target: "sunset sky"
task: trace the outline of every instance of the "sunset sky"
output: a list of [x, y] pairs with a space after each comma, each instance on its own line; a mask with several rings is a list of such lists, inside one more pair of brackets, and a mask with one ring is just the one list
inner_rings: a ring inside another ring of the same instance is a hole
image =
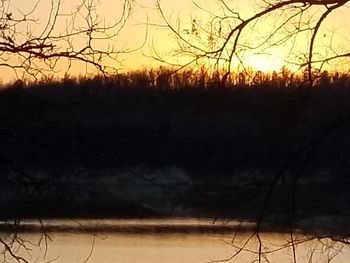
[[[156, 0], [138, 0], [126, 25], [117, 37], [107, 41], [100, 41], [95, 44], [104, 47], [112, 46], [117, 50], [129, 51], [139, 49], [131, 53], [120, 54], [117, 62], [105, 62], [121, 71], [159, 65], [157, 61], [149, 57], [159, 56], [170, 63], [183, 64], [191, 59], [176, 52], [178, 48], [175, 35], [167, 28], [156, 7]], [[197, 38], [193, 36], [186, 36], [185, 32], [191, 30], [194, 19], [198, 25], [207, 28], [209, 19], [213, 14], [221, 16], [230, 14], [219, 5], [220, 1], [206, 0], [199, 0], [195, 2], [191, 0], [177, 0], [175, 1], [160, 1], [164, 15], [175, 28], [179, 26], [181, 34], [195, 44], [201, 45], [205, 48], [206, 35], [201, 33]], [[297, 37], [283, 44], [270, 48], [268, 44], [263, 44], [261, 49], [252, 49], [248, 48], [240, 50], [240, 58], [245, 67], [250, 67], [256, 70], [269, 71], [278, 70], [288, 62], [296, 62], [307, 49], [311, 33], [302, 33]], [[315, 54], [319, 59], [345, 51], [350, 42], [350, 28], [349, 7], [346, 6], [330, 15], [318, 36]], [[270, 33], [272, 28], [282, 21], [286, 13], [276, 12], [247, 28], [242, 35], [242, 43], [247, 46], [252, 46], [263, 43], [265, 37]], [[97, 7], [98, 19], [102, 24], [109, 25], [121, 16], [122, 0], [101, 0]], [[244, 20], [262, 8], [263, 1], [257, 0], [231, 0], [225, 2], [233, 11], [238, 12]], [[30, 29], [35, 35], [42, 31], [47, 22], [51, 6], [51, 1], [40, 1], [32, 17], [37, 19], [38, 23], [31, 25]], [[37, 0], [11, 0], [9, 10], [18, 15], [28, 12], [35, 6]], [[63, 0], [61, 4], [61, 13], [69, 14], [76, 9], [81, 0]], [[55, 29], [57, 34], [64, 31], [70, 18], [64, 16], [59, 18]], [[69, 71], [73, 74], [83, 74], [90, 70], [79, 62]], [[324, 9], [317, 7], [304, 16], [305, 20], [310, 19], [314, 21]], [[2, 82], [15, 78], [14, 74], [7, 69], [2, 69]], [[81, 45], [85, 40], [74, 39], [74, 45]], [[279, 39], [288, 28], [282, 30], [275, 38]], [[228, 23], [222, 27], [227, 30], [233, 26]], [[238, 61], [234, 60], [231, 64], [238, 65]], [[57, 66], [64, 68], [64, 62]], [[28, 28], [21, 28], [17, 30], [28, 30]], [[80, 26], [84, 27], [83, 21]], [[54, 0], [55, 6], [58, 2]]]

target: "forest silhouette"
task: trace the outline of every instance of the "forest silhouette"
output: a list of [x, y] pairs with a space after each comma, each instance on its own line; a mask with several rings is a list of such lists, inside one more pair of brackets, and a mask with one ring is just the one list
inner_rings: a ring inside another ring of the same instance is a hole
[[[0, 6], [0, 47], [4, 82], [11, 78], [17, 79], [13, 83], [0, 85], [0, 242], [4, 261], [28, 262], [36, 259], [30, 248], [35, 246], [26, 233], [39, 233], [38, 250], [44, 245], [44, 260], [50, 233], [57, 231], [67, 233], [76, 230], [63, 222], [61, 226], [46, 226], [41, 219], [85, 219], [95, 226], [86, 228], [82, 232], [109, 231], [95, 225], [92, 219], [151, 218], [197, 218], [234, 221], [237, 227], [229, 229], [224, 226], [205, 228], [194, 226], [191, 231], [210, 234], [220, 229], [221, 233], [234, 232], [230, 246], [238, 249], [230, 258], [218, 262], [234, 260], [242, 252], [249, 251], [256, 262], [268, 261], [269, 247], [274, 241], [260, 236], [265, 231], [284, 234], [287, 238], [281, 247], [288, 249], [294, 262], [298, 261], [297, 248], [302, 242], [317, 241], [328, 261], [333, 260], [332, 249], [349, 243], [349, 218], [350, 126], [350, 77], [346, 72], [350, 55], [347, 44], [348, 18], [343, 12], [349, 5], [349, 0], [321, 0], [249, 1], [190, 1], [184, 5], [156, 0], [151, 7], [134, 0], [116, 1], [117, 5], [97, 0], [59, 1], [36, 1], [23, 5], [11, 0], [2, 0]], [[155, 65], [170, 65], [174, 67], [149, 68], [116, 74], [136, 61], [138, 65], [146, 60]], [[247, 242], [234, 247], [236, 233], [247, 230], [251, 235]], [[253, 69], [275, 69], [284, 64], [280, 71], [264, 72]], [[164, 229], [158, 224], [158, 231], [175, 231], [171, 224]], [[315, 248], [311, 247], [309, 261], [314, 261]], [[89, 260], [95, 245], [95, 235], [90, 253], [85, 262]], [[250, 239], [254, 244], [254, 250], [247, 249]], [[186, 233], [190, 228], [178, 228], [179, 233]], [[113, 231], [119, 231], [117, 223]], [[140, 232], [149, 233], [141, 227]]]
[[[350, 197], [347, 190], [349, 166], [346, 158], [350, 149], [349, 133], [350, 79], [344, 74], [322, 72], [312, 87], [303, 80], [303, 74], [295, 76], [285, 70], [269, 74], [255, 72], [242, 83], [242, 74], [233, 74], [223, 85], [219, 73], [210, 75], [205, 71], [184, 70], [176, 72], [166, 67], [155, 70], [134, 71], [110, 77], [47, 79], [33, 83], [17, 82], [0, 90], [1, 134], [2, 197], [1, 204], [1, 217], [133, 217], [178, 216], [223, 217], [258, 220], [262, 199], [268, 194], [271, 182], [276, 183], [265, 221], [276, 227], [288, 226], [291, 197], [297, 183], [297, 207], [295, 224], [311, 232], [310, 219], [326, 215], [337, 221], [328, 231], [340, 231], [339, 227], [347, 227], [348, 212], [343, 209]], [[151, 186], [142, 188], [147, 192], [155, 188], [166, 193], [166, 199], [142, 197], [142, 201], [128, 199], [128, 192], [121, 190], [126, 179], [132, 185], [142, 182]], [[171, 171], [175, 167], [187, 175], [182, 181]], [[113, 191], [121, 193], [117, 199]]]

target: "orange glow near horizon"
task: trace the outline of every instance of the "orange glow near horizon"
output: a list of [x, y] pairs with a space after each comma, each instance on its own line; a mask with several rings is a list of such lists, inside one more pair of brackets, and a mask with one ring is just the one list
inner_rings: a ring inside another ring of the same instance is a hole
[[[242, 44], [250, 46], [262, 45], [261, 49], [252, 49], [248, 48], [238, 55], [240, 60], [234, 57], [231, 63], [232, 70], [241, 71], [241, 63], [244, 63], [244, 67], [265, 72], [280, 71], [283, 66], [285, 66], [293, 71], [304, 71], [295, 63], [300, 63], [300, 60], [308, 54], [309, 43], [310, 39], [310, 32], [301, 33], [295, 38], [283, 44], [269, 47], [269, 42], [264, 43], [264, 36], [272, 32], [274, 27], [281, 17], [275, 14], [262, 19], [260, 24], [258, 23], [246, 28], [243, 33]], [[314, 60], [321, 60], [327, 57], [331, 57], [339, 53], [348, 52], [347, 47], [350, 42], [350, 18], [345, 7], [331, 14], [323, 25], [318, 34], [314, 48]], [[191, 28], [191, 20], [196, 19], [199, 25], [205, 27], [205, 24], [208, 20], [209, 15], [206, 11], [211, 12], [216, 14], [222, 11], [217, 4], [220, 1], [199, 0], [195, 2], [204, 9], [199, 8], [190, 0], [178, 0], [175, 4], [172, 2], [161, 1], [161, 5], [164, 9], [164, 14], [174, 27], [180, 26], [180, 33]], [[149, 31], [149, 41], [159, 53], [164, 55], [170, 63], [179, 64], [184, 64], [190, 60], [180, 53], [176, 53], [176, 37], [170, 31], [163, 28], [156, 28], [152, 27]], [[259, 8], [259, 2], [261, 4], [266, 1], [247, 0], [247, 1], [234, 0], [227, 2], [235, 12], [239, 12], [242, 18], [246, 19], [252, 16]], [[334, 63], [327, 63], [323, 65], [322, 70], [337, 71], [346, 71], [349, 67], [349, 61], [345, 59]], [[138, 68], [138, 64], [147, 65], [157, 65], [155, 62], [141, 56], [138, 60], [129, 60], [133, 66], [132, 68]], [[193, 37], [193, 43], [198, 44], [199, 47], [208, 48], [202, 43], [206, 36], [199, 35], [196, 43], [196, 37]], [[324, 7], [318, 7], [313, 9], [308, 15], [317, 17]], [[159, 15], [151, 12], [151, 22], [160, 23]], [[209, 60], [205, 63], [209, 66], [217, 62], [214, 60]], [[272, 38], [268, 41], [272, 42], [277, 39]], [[144, 49], [147, 54], [147, 48], [149, 45]], [[234, 25], [228, 25], [232, 28]]]
[[276, 56], [270, 55], [272, 56], [262, 55], [258, 55], [260, 54], [256, 55], [252, 55], [245, 59], [244, 62], [246, 65], [250, 66], [253, 70], [257, 71], [268, 72], [276, 71], [280, 71], [281, 69], [284, 65], [283, 60]]
[[[178, 46], [174, 35], [168, 28], [157, 25], [164, 24], [159, 13], [155, 8], [155, 0], [139, 0], [133, 11], [132, 15], [125, 27], [120, 33], [116, 41], [112, 43], [99, 42], [98, 45], [113, 45], [116, 50], [137, 50], [130, 53], [121, 54], [118, 58], [120, 63], [107, 62], [109, 67], [114, 67], [119, 71], [124, 71], [140, 69], [147, 67], [156, 67], [163, 64], [151, 58], [159, 56], [172, 64], [184, 64], [188, 61], [189, 57], [177, 52]], [[306, 53], [309, 39], [306, 34], [302, 34], [293, 41], [287, 42], [281, 46], [270, 47], [259, 50], [245, 50], [240, 58], [245, 67], [265, 72], [278, 71], [285, 65], [291, 69], [292, 65], [286, 65], [287, 61], [291, 61]], [[350, 19], [346, 10], [340, 10], [329, 17], [329, 21], [322, 29], [317, 42], [315, 57], [320, 59], [336, 54], [327, 46], [331, 45], [338, 50], [345, 50], [350, 42]], [[164, 14], [174, 26], [180, 26], [182, 32], [189, 29], [194, 18], [198, 21], [199, 25], [205, 27], [209, 14], [200, 9], [190, 0], [178, 0], [176, 1], [159, 1], [164, 9]], [[262, 41], [261, 37], [272, 28], [274, 23], [281, 17], [273, 16], [261, 20], [262, 25], [248, 28], [244, 31], [242, 43], [253, 46]], [[122, 7], [121, 0], [101, 0], [98, 9], [100, 15], [99, 20], [107, 24], [117, 18]], [[228, 2], [233, 10], [239, 12], [244, 19], [248, 18], [259, 9], [259, 0], [250, 0], [244, 1], [237, 0]], [[41, 19], [34, 32], [40, 32], [40, 27], [46, 22], [47, 14], [50, 9], [50, 1], [41, 1], [34, 16]], [[69, 73], [73, 75], [83, 75], [94, 71], [91, 67], [79, 62], [74, 63]], [[219, 1], [199, 0], [195, 2], [209, 12], [215, 13], [222, 12], [218, 6]], [[28, 0], [24, 3], [20, 0], [11, 0], [13, 9], [28, 11], [36, 4], [37, 0]], [[8, 70], [0, 68], [2, 82], [6, 82], [17, 77]], [[62, 1], [62, 9], [66, 12], [77, 6], [79, 0]], [[325, 65], [325, 69], [343, 70], [344, 62], [333, 65]], [[206, 48], [205, 37], [198, 36], [198, 40], [192, 40], [201, 47]], [[233, 70], [240, 65], [238, 61], [232, 61]], [[65, 61], [59, 64], [58, 69], [64, 69]], [[65, 25], [62, 18], [59, 26], [64, 29]], [[78, 39], [74, 44], [79, 45]]]

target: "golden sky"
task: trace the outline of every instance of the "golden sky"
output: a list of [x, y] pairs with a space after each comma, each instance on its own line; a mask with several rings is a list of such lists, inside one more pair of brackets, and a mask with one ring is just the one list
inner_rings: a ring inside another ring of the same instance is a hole
[[[156, 60], [149, 58], [151, 56], [159, 56], [170, 63], [181, 64], [186, 63], [191, 57], [179, 54], [176, 38], [169, 28], [164, 27], [164, 22], [156, 8], [156, 0], [138, 0], [128, 21], [117, 37], [107, 41], [96, 42], [97, 47], [112, 46], [117, 50], [130, 51], [142, 47], [135, 52], [122, 54], [118, 58], [118, 62], [106, 61], [111, 66], [121, 70], [127, 70], [160, 65]], [[307, 49], [310, 37], [309, 33], [301, 34], [284, 44], [269, 48], [269, 42], [264, 43], [264, 37], [283, 20], [285, 13], [277, 13], [260, 20], [246, 29], [242, 35], [242, 42], [244, 46], [251, 47], [262, 43], [262, 49], [241, 48], [239, 57], [245, 66], [264, 71], [278, 70], [288, 61], [296, 61]], [[198, 37], [185, 33], [191, 30], [194, 19], [198, 26], [208, 29], [208, 20], [214, 15], [221, 16], [230, 14], [227, 10], [223, 10], [222, 5], [217, 4], [221, 1], [211, 0], [161, 0], [160, 3], [165, 17], [175, 28], [179, 28], [181, 34], [192, 43], [207, 49], [207, 36], [202, 31]], [[350, 41], [350, 28], [349, 7], [344, 7], [330, 16], [318, 36], [316, 44], [315, 57], [331, 56], [348, 48]], [[97, 10], [101, 22], [108, 25], [120, 17], [122, 8], [122, 0], [100, 0]], [[257, 12], [264, 1], [260, 0], [227, 0], [226, 2], [230, 9], [240, 13], [241, 18], [245, 19]], [[32, 25], [30, 29], [38, 35], [47, 23], [51, 6], [51, 1], [41, 0], [32, 16], [36, 18], [38, 22]], [[14, 13], [27, 12], [33, 9], [38, 0], [11, 0], [9, 10]], [[61, 13], [69, 14], [76, 9], [81, 0], [61, 0]], [[83, 74], [92, 70], [79, 62], [69, 70], [73, 74]], [[57, 33], [65, 30], [69, 17], [60, 17], [56, 29]], [[304, 19], [315, 19], [323, 8], [316, 8], [311, 10]], [[2, 73], [2, 81], [15, 78], [14, 74], [8, 70], [0, 69]], [[84, 40], [74, 39], [74, 45], [83, 45]], [[235, 25], [228, 23], [222, 26], [227, 30]], [[274, 37], [277, 41], [284, 33], [278, 34]], [[237, 66], [238, 60], [231, 62]], [[58, 66], [64, 68], [65, 62]], [[24, 27], [17, 30], [29, 30]], [[57, 0], [52, 1], [57, 4]], [[80, 26], [84, 26], [83, 21]]]

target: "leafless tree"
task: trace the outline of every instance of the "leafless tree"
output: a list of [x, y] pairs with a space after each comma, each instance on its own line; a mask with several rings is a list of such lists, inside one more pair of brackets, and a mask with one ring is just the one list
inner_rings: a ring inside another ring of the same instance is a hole
[[263, 1], [255, 1], [254, 7], [246, 4], [244, 12], [236, 7], [243, 4], [237, 1], [217, 0], [212, 2], [210, 7], [206, 6], [199, 1], [192, 1], [195, 10], [189, 19], [189, 23], [180, 22], [166, 12], [162, 2], [158, 0], [157, 5], [165, 26], [171, 30], [177, 41], [180, 52], [189, 59], [187, 63], [195, 63], [212, 61], [216, 68], [223, 69], [228, 73], [221, 78], [225, 81], [233, 66], [239, 64], [244, 68], [246, 66], [243, 58], [246, 53], [255, 54], [268, 54], [281, 47], [285, 49], [284, 62], [307, 69], [309, 83], [313, 84], [315, 77], [313, 73], [316, 68], [321, 69], [327, 64], [332, 62], [350, 58], [349, 50], [345, 48], [347, 44], [339, 45], [340, 39], [336, 40], [336, 32], [330, 31], [330, 24], [334, 16], [342, 17], [349, 7], [349, 1], [343, 0], [289, 0], [277, 1], [273, 0]]
[[[321, 72], [325, 65], [334, 62], [342, 63], [349, 62], [350, 52], [345, 45], [336, 44], [336, 31], [328, 30], [332, 17], [342, 15], [343, 11], [348, 12], [350, 1], [346, 0], [273, 0], [255, 1], [255, 6], [246, 7], [246, 12], [239, 11], [234, 7], [241, 3], [237, 1], [219, 0], [214, 1], [216, 8], [207, 6], [200, 1], [192, 1], [195, 10], [190, 15], [187, 23], [182, 19], [175, 18], [170, 14], [166, 13], [165, 4], [158, 0], [157, 6], [163, 22], [162, 26], [169, 28], [177, 42], [177, 50], [187, 61], [179, 66], [195, 65], [209, 62], [215, 69], [224, 70], [225, 74], [221, 76], [221, 83], [225, 83], [232, 70], [234, 65], [239, 65], [245, 69], [244, 55], [248, 52], [255, 54], [267, 54], [278, 48], [284, 48], [288, 51], [284, 60], [287, 65], [294, 65], [301, 69], [306, 69], [306, 78], [310, 88], [314, 83], [317, 76], [313, 72]], [[257, 219], [256, 238], [258, 245], [255, 251], [257, 256], [256, 262], [262, 262], [264, 258], [264, 241], [261, 236], [263, 221], [277, 183], [287, 172], [292, 163], [297, 162], [301, 155], [312, 156], [320, 142], [331, 133], [350, 119], [346, 118], [335, 122], [323, 131], [319, 137], [313, 138], [310, 142], [291, 154], [289, 159], [273, 177], [269, 183], [266, 197], [262, 202], [261, 210]], [[292, 194], [290, 202], [289, 222], [290, 228], [289, 244], [292, 249], [293, 262], [297, 262], [297, 254], [296, 247], [298, 242], [295, 236], [294, 222], [295, 194], [298, 180], [306, 168], [309, 156], [300, 165], [300, 169], [293, 178]], [[342, 243], [347, 243], [346, 238], [336, 239]], [[165, 61], [158, 53], [157, 59]], [[237, 249], [238, 253], [245, 247]], [[311, 238], [318, 240], [317, 235]]]
[[104, 1], [96, 0], [84, 0], [64, 2], [60, 0], [42, 1], [29, 1], [20, 6], [15, 0], [0, 0], [0, 68], [10, 68], [18, 78], [38, 78], [59, 72], [68, 72], [74, 63], [81, 67], [87, 66], [105, 74], [118, 67], [118, 55], [129, 50], [115, 47], [115, 42], [125, 25], [132, 9], [133, 1], [116, 1], [121, 8], [113, 13], [114, 18], [107, 19], [100, 9]]
[[[64, 2], [60, 0], [40, 1], [28, 1], [0, 0], [0, 70], [11, 70], [18, 79], [14, 86], [21, 89], [26, 79], [33, 80], [43, 78], [56, 73], [69, 74], [71, 68], [83, 65], [100, 74], [107, 74], [115, 70], [118, 66], [118, 55], [132, 51], [125, 48], [117, 48], [114, 44], [124, 28], [132, 11], [133, 0], [117, 1], [116, 6], [121, 7], [110, 14], [115, 18], [107, 19], [100, 9], [103, 5], [103, 0], [81, 0]], [[20, 224], [21, 220], [8, 221], [4, 219], [0, 222], [2, 229], [11, 229], [0, 234], [0, 261], [5, 262], [30, 262], [25, 255], [30, 256], [31, 247], [45, 244], [46, 249], [50, 238], [42, 227], [42, 235], [37, 244], [32, 243], [27, 240], [22, 239], [20, 234], [16, 230], [16, 226]], [[1, 164], [7, 167], [11, 166], [10, 161], [1, 159]], [[24, 175], [23, 184], [28, 179], [27, 183], [32, 187], [30, 178]], [[20, 172], [13, 166], [10, 170], [15, 173]]]

